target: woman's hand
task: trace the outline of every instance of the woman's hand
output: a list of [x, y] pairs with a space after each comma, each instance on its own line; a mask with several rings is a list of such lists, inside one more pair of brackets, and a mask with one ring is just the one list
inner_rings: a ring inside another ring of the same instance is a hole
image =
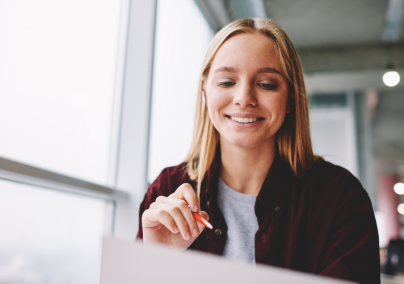
[[204, 229], [203, 225], [194, 219], [192, 212], [197, 212], [208, 221], [209, 219], [208, 213], [200, 211], [197, 195], [190, 184], [185, 183], [178, 187], [176, 191], [168, 197], [160, 196], [151, 204], [149, 209], [144, 211], [142, 216], [143, 238], [144, 244], [155, 242], [165, 244], [177, 248], [184, 249], [188, 248]]

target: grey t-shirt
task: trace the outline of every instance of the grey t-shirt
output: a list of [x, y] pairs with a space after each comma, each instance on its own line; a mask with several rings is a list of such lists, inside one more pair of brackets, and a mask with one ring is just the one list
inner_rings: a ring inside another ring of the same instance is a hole
[[238, 192], [232, 189], [219, 178], [218, 191], [218, 205], [223, 215], [228, 228], [227, 239], [223, 256], [238, 262], [255, 263], [255, 235], [258, 229], [258, 222], [255, 214], [254, 207], [257, 195], [249, 195]]

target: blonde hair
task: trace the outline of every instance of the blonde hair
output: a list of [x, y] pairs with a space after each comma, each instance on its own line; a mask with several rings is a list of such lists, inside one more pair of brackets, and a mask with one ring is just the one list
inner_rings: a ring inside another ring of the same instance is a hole
[[303, 77], [303, 73], [297, 52], [289, 38], [282, 28], [272, 20], [260, 18], [243, 19], [230, 23], [217, 33], [210, 44], [202, 66], [202, 73], [199, 81], [193, 138], [191, 146], [185, 161], [187, 165], [187, 172], [191, 179], [197, 181], [197, 194], [200, 198], [201, 183], [213, 160], [219, 140], [219, 134], [213, 125], [208, 113], [207, 107], [203, 101], [203, 84], [207, 77], [213, 60], [218, 50], [227, 39], [239, 34], [251, 34], [256, 33], [268, 36], [274, 42], [284, 73], [287, 77], [289, 93], [288, 103], [290, 108], [290, 113], [286, 115], [284, 122], [276, 134], [277, 148], [281, 158], [288, 163], [296, 176], [301, 176], [315, 161], [318, 157], [313, 154], [310, 135], [308, 108], [308, 100]]

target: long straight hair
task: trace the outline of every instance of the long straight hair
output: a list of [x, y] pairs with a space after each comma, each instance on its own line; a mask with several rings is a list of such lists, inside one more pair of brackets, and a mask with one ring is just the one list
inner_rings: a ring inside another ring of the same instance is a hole
[[197, 181], [197, 194], [200, 198], [201, 185], [204, 177], [213, 160], [219, 140], [219, 134], [209, 116], [207, 107], [204, 101], [203, 88], [204, 82], [208, 76], [212, 62], [218, 50], [227, 39], [239, 34], [262, 34], [272, 39], [283, 69], [288, 81], [288, 102], [290, 109], [281, 127], [276, 134], [277, 148], [281, 158], [288, 163], [296, 176], [302, 176], [319, 157], [313, 154], [310, 134], [308, 108], [308, 100], [301, 66], [298, 55], [290, 39], [281, 27], [272, 20], [260, 18], [238, 20], [227, 25], [217, 33], [210, 44], [204, 60], [198, 88], [194, 130], [191, 146], [185, 161], [187, 165], [187, 172], [191, 179]]

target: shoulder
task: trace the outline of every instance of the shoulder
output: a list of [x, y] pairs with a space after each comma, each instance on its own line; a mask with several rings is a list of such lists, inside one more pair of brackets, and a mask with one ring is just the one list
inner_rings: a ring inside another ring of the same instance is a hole
[[152, 184], [149, 186], [148, 193], [158, 194], [156, 196], [164, 195], [162, 196], [167, 196], [173, 193], [178, 187], [184, 183], [194, 183], [190, 179], [187, 173], [187, 163], [181, 163], [181, 164], [163, 169], [162, 171]]
[[308, 180], [317, 179], [323, 180], [328, 179], [338, 180], [357, 179], [354, 175], [346, 169], [342, 167], [329, 162], [322, 159], [318, 159], [308, 171], [304, 174], [303, 178]]
[[320, 159], [315, 162], [315, 164], [300, 178], [300, 183], [304, 190], [308, 191], [312, 194], [329, 199], [332, 198], [341, 202], [348, 199], [357, 198], [369, 200], [367, 192], [362, 186], [359, 180], [350, 172], [346, 169], [342, 167]]

